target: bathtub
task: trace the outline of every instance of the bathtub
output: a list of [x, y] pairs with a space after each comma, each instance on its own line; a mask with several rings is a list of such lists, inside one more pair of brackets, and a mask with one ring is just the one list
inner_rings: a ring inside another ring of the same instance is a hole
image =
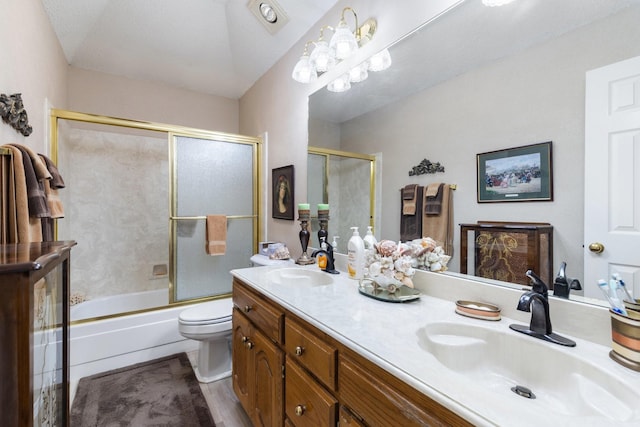
[[95, 318], [120, 313], [166, 306], [168, 303], [169, 289], [160, 289], [158, 290], [144, 291], [104, 297], [88, 300], [72, 306], [70, 310], [71, 321], [81, 320], [91, 318]]
[[[178, 331], [178, 316], [180, 312], [195, 305], [173, 307], [123, 316], [74, 324], [70, 328], [70, 374], [71, 396], [75, 396], [75, 389], [80, 378], [102, 372], [181, 352], [190, 352], [198, 349], [198, 341], [184, 338]], [[140, 299], [151, 300], [152, 294], [141, 295]], [[166, 290], [162, 290], [164, 301], [160, 304], [166, 304]], [[100, 302], [96, 300], [78, 304], [78, 308], [88, 302]], [[102, 301], [100, 305], [104, 305], [109, 301]]]

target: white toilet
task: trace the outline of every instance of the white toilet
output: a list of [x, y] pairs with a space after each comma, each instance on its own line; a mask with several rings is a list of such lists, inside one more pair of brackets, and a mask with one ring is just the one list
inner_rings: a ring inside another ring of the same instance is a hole
[[178, 319], [180, 334], [187, 338], [199, 341], [199, 345], [197, 366], [194, 370], [197, 378], [201, 383], [206, 383], [229, 377], [231, 373], [231, 347], [232, 325], [232, 312], [233, 304], [231, 298], [224, 298], [200, 304], [181, 312]]

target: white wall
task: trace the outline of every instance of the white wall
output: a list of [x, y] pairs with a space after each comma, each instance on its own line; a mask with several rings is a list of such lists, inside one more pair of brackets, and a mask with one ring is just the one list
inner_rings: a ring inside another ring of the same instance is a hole
[[[420, 0], [391, 1], [385, 0], [355, 0], [340, 2], [332, 9], [273, 67], [240, 99], [240, 133], [248, 135], [259, 135], [268, 131], [269, 139], [267, 170], [269, 175], [272, 168], [295, 164], [295, 203], [306, 202], [306, 191], [308, 123], [308, 96], [348, 69], [458, 2], [458, 0], [434, 0], [427, 2]], [[315, 84], [303, 85], [292, 80], [291, 72], [302, 53], [305, 41], [318, 39], [320, 28], [324, 25], [337, 25], [342, 9], [348, 5], [356, 11], [361, 22], [370, 17], [377, 19], [378, 27], [375, 37], [355, 56], [319, 78]], [[269, 211], [267, 218], [268, 239], [286, 242], [293, 256], [297, 258], [301, 252], [298, 234], [300, 228], [298, 221], [273, 220]], [[271, 186], [268, 182], [266, 200], [271, 201]]]
[[69, 101], [69, 110], [115, 117], [184, 126], [229, 133], [238, 133], [239, 125], [239, 101], [227, 98], [194, 92], [158, 83], [131, 79], [93, 71], [70, 67], [68, 75]]
[[47, 100], [52, 106], [65, 109], [67, 103], [66, 92], [66, 74], [68, 66], [40, 0], [0, 0], [0, 51], [2, 55], [2, 63], [0, 67], [0, 92], [9, 95], [22, 92], [22, 97], [33, 132], [30, 136], [24, 137], [7, 124], [0, 120], [0, 144], [15, 143], [26, 145], [39, 152], [47, 154], [48, 118]]

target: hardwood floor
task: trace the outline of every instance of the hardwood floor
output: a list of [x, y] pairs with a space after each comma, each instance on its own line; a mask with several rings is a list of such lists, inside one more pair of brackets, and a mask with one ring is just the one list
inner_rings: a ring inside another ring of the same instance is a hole
[[[252, 427], [251, 421], [241, 406], [234, 393], [232, 383], [231, 377], [206, 384], [200, 383], [201, 389], [208, 404], [215, 423], [217, 427]], [[192, 366], [197, 358], [197, 352], [190, 352], [188, 354]]]
[[252, 427], [251, 422], [238, 401], [233, 391], [231, 377], [207, 384], [201, 384], [201, 388], [208, 404], [215, 423], [217, 427]]

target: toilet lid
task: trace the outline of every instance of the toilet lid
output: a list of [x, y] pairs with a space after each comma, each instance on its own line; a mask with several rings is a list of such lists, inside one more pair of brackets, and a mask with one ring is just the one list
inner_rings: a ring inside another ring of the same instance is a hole
[[233, 305], [231, 298], [223, 298], [225, 299], [216, 300], [196, 305], [196, 306], [185, 310], [180, 313], [179, 320], [184, 323], [199, 324], [213, 324], [231, 321]]

